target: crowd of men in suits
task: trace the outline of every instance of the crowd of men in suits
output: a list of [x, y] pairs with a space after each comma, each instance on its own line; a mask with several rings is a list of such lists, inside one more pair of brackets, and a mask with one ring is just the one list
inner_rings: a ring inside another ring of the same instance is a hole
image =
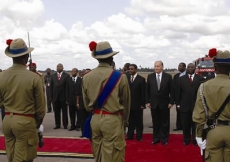
[[183, 144], [186, 145], [190, 144], [191, 140], [194, 145], [198, 145], [195, 138], [195, 125], [192, 119], [192, 114], [196, 99], [197, 91], [200, 84], [205, 80], [200, 76], [195, 73], [195, 66], [193, 63], [189, 63], [186, 68], [186, 64], [182, 62], [178, 65], [178, 69], [179, 73], [175, 74], [173, 78], [170, 74], [164, 72], [163, 68], [164, 66], [162, 61], [156, 61], [154, 65], [154, 72], [148, 75], [147, 81], [141, 76], [137, 72], [137, 66], [134, 64], [125, 64], [124, 69], [127, 76], [130, 88], [131, 94], [131, 104], [129, 122], [128, 131], [126, 136], [126, 140], [134, 140], [134, 130], [136, 130], [136, 137], [137, 141], [142, 141], [143, 127], [143, 111], [145, 108], [149, 108], [151, 112], [152, 121], [153, 127], [153, 140], [152, 144], [154, 145], [161, 142], [163, 146], [168, 144], [170, 125], [170, 110], [175, 103], [176, 107], [177, 115], [176, 123], [176, 127], [174, 131], [183, 130]]

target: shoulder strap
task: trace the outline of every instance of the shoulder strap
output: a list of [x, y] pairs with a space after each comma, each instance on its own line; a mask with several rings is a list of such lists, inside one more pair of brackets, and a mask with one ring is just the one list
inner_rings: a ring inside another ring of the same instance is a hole
[[203, 92], [204, 88], [204, 84], [202, 83], [200, 86], [200, 95], [203, 106], [205, 111], [206, 116], [207, 120], [209, 117], [208, 112], [208, 108]]
[[[200, 86], [200, 95], [204, 109], [205, 110], [206, 118], [209, 119], [208, 112], [208, 108], [203, 92], [204, 87], [204, 83], [203, 82]], [[217, 119], [222, 111], [223, 111], [228, 102], [229, 102], [230, 98], [230, 93], [226, 98], [225, 100], [219, 109], [211, 118]]]
[[114, 70], [111, 74], [107, 81], [105, 85], [102, 89], [98, 95], [98, 97], [95, 105], [96, 107], [94, 108], [101, 108], [105, 103], [110, 95], [117, 84], [117, 83], [119, 80], [122, 74], [121, 72]]
[[217, 119], [222, 111], [223, 111], [228, 102], [229, 102], [230, 98], [230, 93], [226, 98], [225, 100], [217, 112], [217, 113], [214, 114], [214, 119]]

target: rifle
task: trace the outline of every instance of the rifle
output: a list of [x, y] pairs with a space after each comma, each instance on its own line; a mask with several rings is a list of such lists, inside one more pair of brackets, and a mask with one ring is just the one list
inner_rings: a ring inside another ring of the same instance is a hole
[[[29, 64], [29, 70], [31, 70], [32, 63], [32, 59], [31, 52], [29, 54], [29, 62], [28, 60]], [[28, 38], [28, 45], [30, 49], [30, 39], [29, 32], [27, 32]]]

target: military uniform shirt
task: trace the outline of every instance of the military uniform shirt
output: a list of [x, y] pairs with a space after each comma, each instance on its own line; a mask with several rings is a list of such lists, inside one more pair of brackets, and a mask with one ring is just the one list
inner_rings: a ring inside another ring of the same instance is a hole
[[35, 114], [35, 119], [40, 122], [43, 118], [45, 114], [46, 105], [45, 102], [45, 98], [42, 83], [40, 77], [35, 73], [33, 73], [25, 68], [27, 67], [22, 65], [17, 64], [13, 64], [13, 66], [8, 69], [0, 74], [0, 105], [3, 104], [6, 112], [9, 112], [23, 114]]
[[[87, 74], [83, 77], [82, 89], [84, 104], [87, 111], [93, 111], [94, 107], [95, 104], [99, 93], [106, 83], [107, 80], [113, 70], [107, 63], [100, 63], [99, 66]], [[121, 78], [120, 79], [115, 87], [112, 92], [104, 106], [101, 109], [108, 112], [113, 113], [123, 110], [123, 118], [126, 123], [128, 120], [129, 115], [130, 111], [130, 92], [128, 82], [126, 75], [122, 74]]]
[[[230, 92], [230, 81], [228, 76], [226, 75], [220, 74], [215, 78], [210, 80], [204, 83], [204, 91], [203, 93], [206, 100], [207, 105], [208, 109], [209, 117], [213, 116], [219, 109], [229, 94]], [[197, 94], [197, 98], [195, 106], [193, 113], [193, 121], [197, 123], [196, 130], [197, 137], [201, 137], [202, 135], [202, 129], [203, 129], [206, 122], [206, 117], [205, 112], [200, 95], [200, 87]], [[224, 109], [218, 118], [219, 120], [224, 121], [230, 121], [230, 102], [229, 102]]]

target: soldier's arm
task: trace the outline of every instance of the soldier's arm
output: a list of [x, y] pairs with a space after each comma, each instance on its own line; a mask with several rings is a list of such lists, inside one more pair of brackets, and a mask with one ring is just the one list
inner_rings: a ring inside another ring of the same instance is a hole
[[193, 117], [192, 115], [193, 120], [196, 124], [196, 137], [202, 137], [202, 131], [204, 128], [205, 122], [206, 122], [205, 118], [206, 118], [205, 112], [202, 102], [200, 95], [200, 88], [199, 88], [197, 93], [197, 97], [193, 113]]
[[40, 77], [39, 79], [35, 79], [34, 82], [35, 82], [34, 85], [35, 85], [34, 90], [35, 106], [35, 118], [37, 123], [37, 127], [39, 128], [41, 123], [42, 123], [43, 119], [45, 115], [46, 104], [45, 103], [45, 97], [43, 89], [43, 86], [40, 80]]
[[121, 77], [120, 85], [119, 89], [120, 93], [121, 104], [124, 106], [123, 115], [123, 119], [126, 125], [128, 123], [130, 111], [130, 104], [131, 100], [130, 102], [131, 97], [130, 94], [130, 90], [127, 78], [123, 73]]

